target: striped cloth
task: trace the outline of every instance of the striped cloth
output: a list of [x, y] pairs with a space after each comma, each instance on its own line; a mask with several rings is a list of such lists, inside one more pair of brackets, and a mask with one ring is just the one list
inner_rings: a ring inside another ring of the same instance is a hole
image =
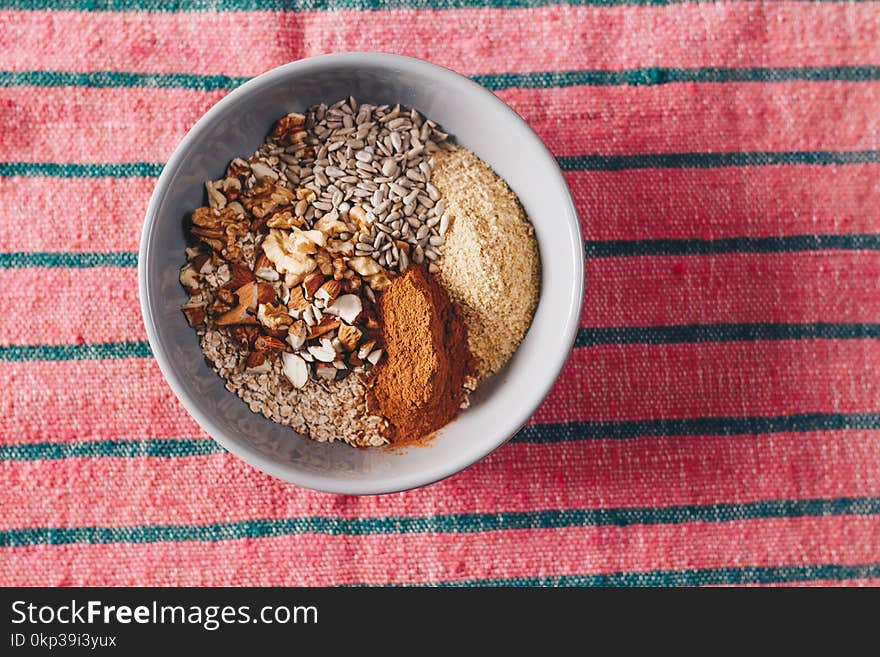
[[[482, 585], [879, 584], [880, 578], [880, 4], [873, 2], [685, 2], [638, 0], [0, 0], [0, 464], [0, 585], [219, 585], [478, 584]], [[468, 471], [425, 489], [384, 497], [356, 498], [314, 493], [272, 480], [224, 452], [182, 411], [150, 355], [137, 303], [135, 256], [145, 206], [163, 162], [194, 121], [230, 89], [266, 69], [300, 57], [346, 49], [386, 50], [426, 58], [474, 77], [524, 116], [559, 159], [577, 204], [587, 245], [587, 288], [578, 342], [556, 388], [514, 441]]]

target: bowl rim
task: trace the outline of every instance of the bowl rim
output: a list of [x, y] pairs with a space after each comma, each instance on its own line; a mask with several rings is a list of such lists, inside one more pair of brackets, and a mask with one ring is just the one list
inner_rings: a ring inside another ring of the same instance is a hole
[[[321, 492], [354, 495], [387, 494], [429, 485], [462, 471], [489, 455], [504, 444], [523, 427], [553, 388], [573, 346], [579, 326], [584, 286], [584, 246], [578, 216], [571, 194], [556, 160], [525, 120], [492, 92], [467, 77], [440, 65], [412, 57], [380, 52], [351, 51], [319, 55], [290, 62], [260, 74], [233, 90], [214, 105], [189, 129], [164, 166], [153, 190], [145, 215], [138, 252], [138, 286], [140, 305], [149, 344], [164, 378], [184, 408], [210, 437], [228, 451], [253, 467], [283, 481]], [[404, 69], [429, 75], [440, 84], [465, 84], [485, 102], [492, 104], [519, 127], [517, 138], [530, 140], [541, 156], [535, 165], [547, 168], [556, 188], [549, 193], [562, 194], [568, 238], [577, 242], [580, 255], [574, 264], [575, 272], [562, 333], [547, 361], [546, 377], [538, 388], [539, 394], [510, 413], [504, 429], [480, 450], [476, 457], [448, 458], [431, 470], [405, 474], [384, 475], [379, 479], [352, 480], [298, 470], [292, 465], [279, 463], [253, 447], [227, 434], [209, 415], [202, 412], [186, 391], [171, 365], [152, 308], [154, 295], [150, 293], [148, 259], [158, 222], [157, 217], [167, 190], [183, 159], [206, 125], [239, 100], [281, 79], [306, 69], [317, 70], [345, 65], [362, 66], [366, 63], [372, 67]]]

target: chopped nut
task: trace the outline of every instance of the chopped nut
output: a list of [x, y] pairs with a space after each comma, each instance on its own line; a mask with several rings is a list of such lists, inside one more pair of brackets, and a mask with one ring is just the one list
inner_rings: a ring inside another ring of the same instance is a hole
[[387, 288], [391, 283], [389, 276], [383, 271], [378, 273], [364, 278], [370, 288], [371, 288], [375, 291], [380, 292]]
[[253, 315], [248, 313], [248, 306], [239, 304], [215, 319], [214, 323], [219, 326], [242, 324], [258, 324], [257, 318]]
[[216, 184], [210, 181], [206, 181], [204, 185], [206, 190], [209, 203], [209, 206], [213, 209], [223, 209], [227, 203], [227, 198], [217, 189]]
[[207, 274], [212, 272], [214, 268], [211, 255], [202, 253], [195, 256], [191, 261], [193, 268], [200, 274]]
[[181, 307], [188, 323], [192, 327], [197, 327], [205, 324], [206, 312], [206, 308], [204, 303], [189, 303]]
[[372, 351], [376, 343], [376, 340], [366, 340], [360, 347], [357, 354], [360, 359], [365, 360]]
[[360, 205], [355, 205], [349, 210], [348, 215], [350, 218], [357, 222], [358, 227], [362, 231], [370, 227], [367, 221], [366, 212]]
[[297, 285], [289, 290], [289, 297], [287, 303], [288, 308], [292, 311], [302, 311], [311, 305], [304, 295], [301, 285]]
[[229, 332], [232, 338], [240, 345], [245, 348], [250, 348], [251, 346], [259, 335], [259, 329], [255, 326], [241, 325], [230, 326]]
[[293, 249], [301, 253], [315, 254], [318, 247], [324, 247], [326, 240], [324, 234], [316, 230], [309, 230], [305, 231], [295, 228], [292, 229]]
[[308, 203], [311, 203], [317, 200], [317, 195], [315, 191], [311, 189], [302, 187], [296, 189], [295, 196], [297, 200], [304, 200]]
[[333, 240], [327, 242], [327, 251], [334, 255], [340, 255], [348, 257], [353, 256], [355, 251], [353, 243], [349, 241]]
[[228, 166], [226, 174], [227, 178], [232, 177], [240, 179], [244, 178], [250, 175], [251, 172], [249, 163], [245, 160], [241, 158], [234, 158]]
[[[242, 187], [241, 180], [236, 177], [229, 177], [224, 179], [220, 185], [220, 189], [229, 201], [233, 201], [239, 197]], [[242, 214], [243, 212], [243, 206], [242, 208]]]
[[355, 350], [359, 341], [363, 335], [361, 330], [353, 326], [342, 324], [339, 328], [337, 336], [339, 341], [344, 348], [349, 351]]
[[254, 273], [259, 278], [268, 281], [276, 282], [280, 280], [280, 275], [271, 264], [271, 262], [266, 259], [267, 266], [263, 266], [255, 267]]
[[313, 272], [306, 276], [303, 281], [303, 288], [305, 297], [309, 299], [314, 298], [315, 294], [321, 287], [324, 282], [324, 276], [319, 272]]
[[246, 209], [252, 213], [254, 217], [260, 219], [272, 214], [280, 208], [291, 205], [295, 198], [293, 192], [281, 185], [273, 183], [269, 177], [263, 177], [252, 189], [241, 194], [240, 201]]
[[237, 263], [230, 263], [229, 267], [231, 276], [230, 280], [226, 283], [225, 288], [233, 290], [237, 290], [247, 283], [253, 281], [255, 278], [253, 272], [245, 266]]
[[260, 282], [256, 282], [257, 296], [257, 303], [267, 303], [274, 302], [276, 298], [276, 292], [274, 286], [268, 283]]
[[[342, 282], [343, 290], [347, 293], [357, 293], [361, 287], [362, 279], [357, 275], [355, 274], [351, 276], [345, 276]], [[350, 269], [345, 273], [352, 273]]]
[[277, 172], [273, 170], [270, 166], [258, 160], [251, 162], [251, 170], [256, 179], [260, 180], [268, 178], [272, 180], [277, 180], [279, 176]]
[[271, 370], [271, 366], [267, 359], [265, 354], [254, 350], [248, 357], [246, 361], [246, 372], [253, 374], [258, 373], [265, 373]]
[[316, 268], [317, 264], [315, 260], [308, 255], [297, 250], [292, 239], [280, 231], [273, 229], [262, 243], [263, 250], [268, 259], [273, 262], [278, 272], [285, 274], [289, 274], [290, 278], [285, 279], [286, 284], [290, 287], [302, 281], [305, 276]]
[[337, 298], [334, 303], [326, 308], [325, 312], [340, 318], [346, 323], [352, 325], [357, 321], [363, 310], [362, 300], [358, 296], [351, 294], [346, 294]]
[[287, 339], [288, 344], [295, 350], [298, 350], [302, 348], [307, 338], [308, 328], [302, 320], [296, 320], [289, 328]]
[[285, 209], [271, 215], [267, 220], [267, 226], [270, 228], [290, 228], [301, 227], [304, 223], [302, 218], [295, 216], [290, 209]]
[[298, 355], [286, 352], [282, 353], [282, 370], [285, 376], [295, 388], [301, 389], [305, 386], [309, 378], [309, 367], [305, 360]]
[[329, 253], [324, 249], [318, 249], [315, 255], [315, 260], [319, 269], [324, 276], [330, 276], [333, 272], [332, 259]]
[[346, 224], [336, 218], [332, 215], [326, 214], [319, 219], [314, 223], [313, 228], [323, 233], [327, 236], [334, 237], [337, 235], [348, 231]]
[[254, 350], [269, 354], [274, 354], [283, 352], [285, 349], [285, 343], [276, 338], [268, 336], [258, 336], [254, 343]]
[[336, 300], [342, 290], [342, 286], [339, 281], [334, 280], [330, 280], [323, 283], [313, 294], [315, 301], [321, 300], [325, 306], [330, 305]]
[[302, 319], [309, 327], [314, 326], [317, 322], [313, 306], [309, 305], [302, 312]]
[[348, 267], [363, 277], [368, 277], [382, 272], [382, 268], [373, 258], [365, 256], [356, 256], [347, 261]]
[[284, 145], [291, 145], [294, 143], [301, 143], [304, 137], [297, 136], [301, 133], [305, 122], [305, 116], [297, 113], [291, 113], [278, 121], [271, 132], [272, 139], [279, 142]]
[[191, 219], [194, 226], [191, 231], [193, 235], [232, 262], [239, 262], [243, 255], [236, 243], [238, 238], [246, 235], [250, 227], [249, 222], [243, 219], [234, 211], [227, 207], [219, 210], [208, 207], [200, 207], [192, 212]]
[[198, 273], [194, 266], [189, 263], [180, 268], [179, 281], [188, 292], [194, 293], [199, 291], [199, 282], [200, 278]]
[[370, 353], [367, 357], [367, 361], [374, 365], [378, 363], [383, 353], [381, 349], [377, 349]]
[[243, 206], [237, 201], [233, 201], [228, 204], [227, 208], [234, 212], [237, 217], [241, 220], [245, 220], [245, 210]]
[[335, 257], [332, 261], [332, 266], [333, 278], [336, 280], [342, 280], [346, 269], [345, 261], [339, 257]]
[[315, 372], [317, 377], [327, 380], [332, 380], [335, 378], [337, 370], [332, 364], [332, 362], [319, 362], [315, 364]]
[[275, 329], [286, 328], [291, 325], [292, 319], [287, 312], [287, 308], [282, 305], [274, 305], [270, 303], [259, 304], [257, 315], [260, 323], [269, 328]]
[[287, 338], [288, 331], [288, 327], [282, 326], [276, 329], [262, 326], [262, 330], [265, 334], [269, 336], [283, 341]]
[[234, 292], [238, 298], [239, 303], [247, 306], [250, 311], [256, 311], [258, 305], [273, 302], [276, 296], [275, 289], [270, 283], [252, 281], [245, 284]]
[[210, 309], [210, 313], [212, 316], [216, 316], [225, 312], [237, 304], [232, 292], [227, 289], [221, 288], [215, 291], [215, 297]]
[[315, 324], [310, 327], [307, 336], [308, 339], [312, 339], [326, 334], [340, 326], [340, 320], [329, 316], [324, 316]]
[[336, 358], [336, 353], [334, 349], [321, 346], [310, 346], [307, 350], [315, 359], [321, 362], [330, 363]]

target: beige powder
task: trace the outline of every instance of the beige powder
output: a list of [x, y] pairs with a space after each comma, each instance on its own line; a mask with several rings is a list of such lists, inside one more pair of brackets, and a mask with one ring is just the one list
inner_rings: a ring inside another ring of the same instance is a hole
[[540, 281], [538, 249], [532, 226], [527, 219], [517, 197], [508, 186], [489, 166], [470, 151], [460, 148], [436, 153], [432, 182], [442, 194], [450, 220], [438, 265], [440, 281], [459, 307], [468, 330], [469, 349], [477, 360], [477, 377], [482, 380], [500, 369], [513, 354], [527, 331], [536, 307]]

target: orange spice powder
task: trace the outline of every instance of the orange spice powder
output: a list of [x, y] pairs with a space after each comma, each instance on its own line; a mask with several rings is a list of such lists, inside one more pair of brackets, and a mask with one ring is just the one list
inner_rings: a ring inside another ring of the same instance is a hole
[[391, 283], [378, 299], [377, 310], [383, 333], [385, 356], [376, 371], [371, 393], [380, 413], [390, 421], [389, 438], [393, 444], [415, 442], [447, 424], [456, 416], [466, 396], [464, 379], [472, 373], [473, 363], [468, 349], [466, 328], [443, 288], [421, 267], [413, 265]]

